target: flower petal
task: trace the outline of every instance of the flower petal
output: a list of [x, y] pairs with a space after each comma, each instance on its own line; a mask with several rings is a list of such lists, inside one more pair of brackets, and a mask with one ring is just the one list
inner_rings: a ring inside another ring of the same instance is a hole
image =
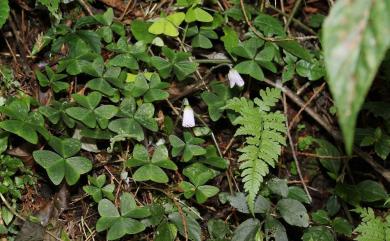
[[193, 109], [192, 110], [191, 106], [187, 106], [184, 108], [183, 115], [182, 126], [185, 127], [194, 127], [195, 125], [195, 121]]

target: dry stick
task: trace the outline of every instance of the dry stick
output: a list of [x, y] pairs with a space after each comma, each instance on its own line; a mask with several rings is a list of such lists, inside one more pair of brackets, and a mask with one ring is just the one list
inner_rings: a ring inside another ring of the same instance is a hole
[[[181, 201], [178, 199], [170, 192], [168, 192], [162, 189], [153, 187], [152, 186], [148, 186], [145, 188], [158, 191], [164, 194], [173, 201], [175, 206], [177, 207], [179, 214], [181, 217], [183, 224], [184, 233], [185, 241], [187, 241], [189, 240], [189, 236], [187, 220], [186, 221], [185, 215], [181, 207], [178, 203], [178, 200]], [[192, 209], [193, 208], [189, 209], [192, 210]]]
[[299, 40], [318, 39], [318, 37], [316, 36], [295, 37], [285, 38], [280, 39], [269, 37], [265, 37], [260, 33], [257, 30], [252, 24], [249, 19], [246, 12], [243, 0], [240, 0], [241, 9], [243, 13], [245, 21], [253, 32], [257, 36], [261, 39], [265, 41], [275, 42], [284, 41]]
[[129, 0], [124, 11], [123, 10], [122, 14], [119, 19], [121, 21], [127, 13], [128, 10], [132, 2], [132, 0]]
[[286, 117], [286, 121], [287, 135], [292, 153], [293, 158], [295, 162], [298, 174], [298, 175], [306, 193], [308, 197], [310, 202], [312, 201], [312, 198], [305, 182], [303, 178], [299, 162], [296, 155], [295, 150], [294, 144], [291, 136], [290, 131], [288, 128], [289, 124], [288, 123], [288, 108], [286, 100], [286, 94], [283, 94], [283, 99], [284, 113]]
[[[198, 69], [196, 69], [195, 74], [195, 75], [198, 79], [198, 81], [202, 83], [206, 90], [209, 91], [209, 89], [206, 83], [205, 82], [204, 78], [203, 78]], [[184, 52], [188, 52], [187, 48], [186, 47], [184, 42], [179, 38], [177, 38], [177, 39], [181, 46], [184, 51]], [[194, 62], [194, 60], [190, 57], [189, 56], [189, 61], [192, 62]]]
[[0, 198], [5, 205], [9, 210], [10, 212], [23, 221], [26, 221], [26, 219], [22, 216], [16, 212], [16, 211], [9, 203], [5, 198], [1, 192], [0, 194]]
[[285, 25], [284, 30], [286, 31], [288, 28], [296, 12], [301, 4], [302, 0], [297, 0], [294, 5], [293, 9], [289, 17], [288, 18], [287, 23]]
[[94, 15], [91, 9], [88, 5], [84, 0], [78, 0], [78, 1], [82, 6], [88, 13], [91, 17], [92, 16]]
[[[370, 165], [373, 169], [384, 177], [386, 181], [390, 183], [390, 171], [384, 168], [380, 165], [369, 155], [357, 147], [353, 147], [353, 151]], [[342, 142], [343, 139], [339, 132], [332, 128], [332, 126], [325, 121], [321, 116], [309, 107], [307, 107], [303, 110], [309, 115], [319, 124], [337, 141]], [[263, 81], [272, 86], [281, 89], [286, 95], [288, 97], [299, 106], [302, 107], [306, 104], [288, 88], [275, 83], [270, 80], [265, 78]]]
[[294, 127], [295, 123], [300, 115], [304, 110], [318, 95], [324, 88], [326, 84], [326, 82], [324, 82], [314, 93], [305, 104], [301, 108], [298, 112], [293, 118], [288, 127], [289, 131]]
[[342, 156], [335, 156], [323, 155], [319, 155], [315, 153], [300, 152], [296, 152], [297, 155], [300, 156], [312, 157], [316, 158], [325, 159], [349, 159], [354, 157], [358, 157], [357, 155], [347, 156], [346, 155]]

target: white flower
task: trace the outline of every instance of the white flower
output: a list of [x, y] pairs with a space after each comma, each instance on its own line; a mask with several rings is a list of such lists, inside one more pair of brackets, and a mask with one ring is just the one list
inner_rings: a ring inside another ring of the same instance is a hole
[[183, 111], [183, 115], [182, 124], [183, 127], [194, 127], [195, 125], [194, 111], [193, 110], [190, 105], [186, 105]]
[[238, 72], [238, 71], [233, 68], [231, 68], [228, 74], [228, 78], [230, 86], [230, 88], [232, 88], [236, 85], [240, 87], [244, 86], [245, 83], [241, 76]]

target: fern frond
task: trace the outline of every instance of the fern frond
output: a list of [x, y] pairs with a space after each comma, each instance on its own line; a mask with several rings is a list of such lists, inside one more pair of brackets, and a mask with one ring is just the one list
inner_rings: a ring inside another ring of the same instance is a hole
[[229, 100], [225, 108], [230, 109], [238, 113], [240, 115], [234, 120], [233, 125], [240, 125], [235, 134], [237, 136], [246, 136], [245, 145], [238, 150], [241, 154], [238, 160], [240, 164], [241, 176], [243, 178], [244, 188], [247, 193], [248, 205], [251, 210], [253, 210], [255, 199], [265, 176], [269, 173], [269, 167], [275, 167], [281, 152], [281, 146], [286, 144], [284, 134], [286, 133], [285, 118], [280, 112], [270, 112], [271, 108], [275, 106], [280, 97], [280, 90], [267, 88], [265, 91], [261, 89], [260, 93], [261, 99], [257, 97], [254, 101], [244, 98], [234, 98]]
[[270, 89], [271, 88], [266, 88], [266, 90], [260, 90], [260, 93], [261, 99], [257, 98], [254, 99], [254, 103], [259, 107], [261, 111], [270, 111], [271, 108], [275, 106], [275, 104], [279, 101], [281, 94], [281, 90], [279, 89], [274, 88]]
[[359, 212], [362, 219], [362, 221], [358, 227], [354, 231], [360, 234], [354, 240], [361, 241], [385, 241], [389, 240], [390, 236], [390, 215], [387, 216], [387, 220], [383, 222], [380, 217], [375, 216], [374, 212], [372, 208], [358, 208], [354, 211]]

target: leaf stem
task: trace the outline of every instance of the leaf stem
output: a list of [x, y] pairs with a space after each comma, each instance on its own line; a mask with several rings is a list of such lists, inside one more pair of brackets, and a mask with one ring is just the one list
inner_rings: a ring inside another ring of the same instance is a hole
[[208, 64], [206, 63], [215, 64], [231, 64], [232, 62], [231, 60], [227, 59], [193, 59], [193, 62], [200, 63], [201, 63]]
[[20, 219], [24, 221], [26, 221], [26, 218], [25, 218], [16, 212], [16, 211], [5, 198], [1, 192], [0, 194], [0, 198], [5, 205], [9, 210], [10, 212]]

